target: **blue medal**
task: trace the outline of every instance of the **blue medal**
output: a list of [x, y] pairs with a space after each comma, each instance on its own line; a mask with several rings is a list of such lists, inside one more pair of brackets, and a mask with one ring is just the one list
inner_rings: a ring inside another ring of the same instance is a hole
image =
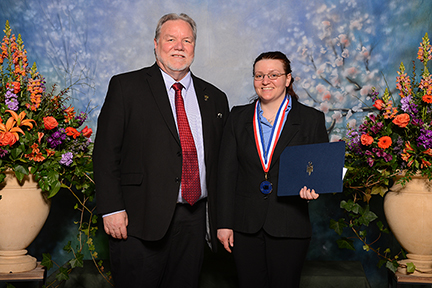
[[276, 145], [282, 130], [285, 116], [285, 112], [288, 106], [289, 102], [288, 97], [285, 97], [278, 110], [273, 127], [271, 132], [269, 141], [266, 149], [261, 126], [260, 119], [260, 100], [256, 101], [255, 113], [253, 121], [254, 135], [256, 145], [261, 162], [264, 172], [265, 180], [261, 182], [260, 186], [260, 190], [263, 194], [267, 195], [271, 193], [273, 189], [272, 183], [267, 179], [271, 161]]

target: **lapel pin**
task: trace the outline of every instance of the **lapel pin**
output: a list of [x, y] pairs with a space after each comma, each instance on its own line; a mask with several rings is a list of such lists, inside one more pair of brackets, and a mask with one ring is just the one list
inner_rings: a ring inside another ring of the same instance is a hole
[[209, 98], [209, 96], [207, 95], [206, 96], [205, 94], [204, 99], [206, 102]]
[[217, 116], [217, 118], [222, 118], [222, 113], [218, 113]]

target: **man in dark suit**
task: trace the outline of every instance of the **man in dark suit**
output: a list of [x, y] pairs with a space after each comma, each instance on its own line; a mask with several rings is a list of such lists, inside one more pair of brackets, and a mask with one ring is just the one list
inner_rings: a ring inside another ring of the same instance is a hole
[[216, 246], [214, 203], [218, 154], [223, 125], [229, 112], [226, 95], [216, 87], [193, 75], [189, 68], [194, 58], [196, 35], [196, 23], [186, 14], [167, 14], [159, 20], [154, 39], [156, 62], [153, 66], [115, 76], [111, 79], [106, 98], [99, 117], [93, 157], [98, 212], [103, 215], [104, 229], [110, 237], [110, 247], [111, 267], [116, 287], [198, 287], [198, 280], [203, 258], [207, 221], [213, 246]]

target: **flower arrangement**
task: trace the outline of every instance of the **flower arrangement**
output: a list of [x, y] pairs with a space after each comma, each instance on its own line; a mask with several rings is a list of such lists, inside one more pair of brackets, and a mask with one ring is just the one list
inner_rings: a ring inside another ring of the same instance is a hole
[[7, 22], [4, 30], [5, 34], [1, 43], [0, 72], [0, 183], [5, 177], [4, 171], [12, 169], [19, 180], [30, 173], [34, 175], [41, 189], [49, 193], [48, 197], [54, 196], [62, 186], [71, 185], [80, 190], [87, 190], [91, 193], [93, 188], [89, 179], [92, 172], [92, 163], [91, 159], [92, 143], [90, 139], [92, 130], [86, 126], [80, 129], [88, 115], [83, 112], [79, 113], [75, 112], [74, 107], [66, 105], [68, 100], [67, 93], [69, 89], [65, 89], [55, 95], [55, 85], [49, 92], [43, 77], [37, 70], [36, 63], [32, 67], [28, 66], [27, 54], [20, 35], [16, 38]]
[[[100, 274], [109, 282], [111, 277], [109, 272], [103, 272], [103, 261], [96, 262], [98, 256], [93, 239], [98, 229], [97, 224], [97, 216], [93, 214], [95, 207], [91, 204], [95, 194], [93, 177], [92, 152], [93, 145], [91, 139], [92, 129], [83, 126], [88, 114], [84, 112], [77, 113], [72, 105], [68, 105], [69, 98], [67, 94], [70, 87], [55, 93], [56, 89], [55, 85], [49, 90], [44, 78], [38, 71], [35, 63], [32, 67], [28, 66], [27, 54], [20, 35], [16, 37], [12, 33], [8, 22], [6, 22], [3, 38], [1, 44], [0, 67], [0, 184], [5, 179], [5, 171], [13, 171], [20, 182], [26, 175], [33, 174], [41, 189], [46, 192], [49, 199], [58, 193], [61, 188], [70, 191], [78, 201], [74, 209], [80, 212], [80, 220], [76, 223], [78, 227], [77, 237], [68, 242], [64, 249], [68, 253], [72, 252], [72, 258], [65, 267], [54, 263], [48, 253], [43, 254], [42, 264], [49, 269], [55, 264], [59, 267], [55, 282], [67, 280], [72, 269], [78, 267], [83, 267], [84, 253], [84, 246], [89, 253]], [[72, 241], [79, 241], [76, 246], [72, 245]], [[77, 191], [83, 193], [78, 196]]]
[[346, 140], [348, 153], [346, 159], [347, 165], [351, 172], [346, 179], [349, 187], [363, 187], [367, 197], [374, 194], [384, 195], [390, 180], [394, 175], [404, 171], [405, 175], [402, 181], [407, 181], [413, 174], [420, 173], [424, 176], [432, 177], [432, 77], [427, 67], [428, 61], [432, 59], [432, 50], [427, 33], [420, 45], [417, 58], [422, 62], [423, 66], [419, 82], [415, 82], [415, 65], [413, 80], [408, 76], [403, 63], [401, 63], [396, 83], [400, 98], [398, 106], [387, 88], [381, 98], [374, 88], [370, 96], [378, 113], [372, 113], [366, 116], [362, 124], [356, 129], [348, 129]]
[[[363, 244], [363, 249], [367, 251], [372, 250], [380, 256], [380, 265], [385, 263], [388, 268], [395, 271], [398, 266], [397, 260], [399, 255], [392, 255], [390, 249], [381, 249], [372, 247], [381, 236], [381, 232], [389, 233], [380, 220], [376, 222], [380, 232], [377, 240], [368, 241], [366, 227], [379, 217], [370, 210], [369, 202], [374, 194], [384, 196], [396, 175], [402, 176], [398, 181], [403, 185], [417, 173], [432, 179], [432, 76], [427, 67], [428, 61], [432, 60], [432, 49], [426, 32], [419, 47], [417, 58], [423, 65], [421, 75], [417, 81], [415, 64], [413, 60], [413, 77], [408, 76], [402, 62], [396, 81], [396, 87], [398, 91], [398, 99], [394, 99], [387, 87], [381, 97], [375, 89], [369, 94], [375, 111], [367, 115], [358, 127], [348, 127], [347, 136], [343, 139], [346, 143], [346, 157], [345, 166], [348, 170], [344, 182], [344, 191], [351, 199], [341, 201], [340, 207], [346, 212], [346, 218], [342, 218], [337, 221], [331, 220], [330, 226], [341, 236], [344, 228], [348, 227]], [[338, 240], [339, 247], [355, 250], [352, 239], [346, 236]], [[407, 271], [412, 273], [415, 268], [412, 264]]]

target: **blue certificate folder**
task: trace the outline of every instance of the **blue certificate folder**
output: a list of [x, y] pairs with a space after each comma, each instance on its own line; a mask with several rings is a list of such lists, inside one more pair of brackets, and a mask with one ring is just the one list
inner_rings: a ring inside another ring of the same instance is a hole
[[286, 147], [280, 157], [278, 187], [277, 196], [298, 196], [301, 189], [305, 186], [311, 189], [314, 189], [316, 193], [331, 193], [342, 192], [343, 188], [343, 170], [345, 158], [345, 141], [336, 142], [293, 146]]

